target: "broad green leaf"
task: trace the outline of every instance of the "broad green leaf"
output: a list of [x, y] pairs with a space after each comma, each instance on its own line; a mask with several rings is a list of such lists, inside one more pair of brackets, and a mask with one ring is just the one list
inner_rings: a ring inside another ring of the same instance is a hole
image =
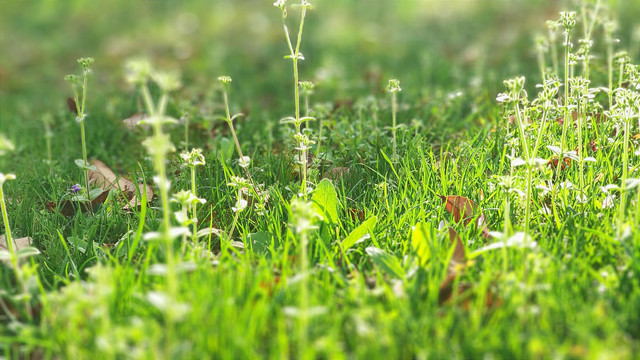
[[335, 225], [338, 224], [338, 209], [339, 203], [337, 193], [332, 183], [329, 179], [323, 179], [318, 185], [314, 191], [311, 199], [318, 213], [323, 215], [325, 222]]
[[412, 231], [411, 236], [411, 244], [418, 258], [420, 267], [424, 267], [431, 258], [432, 257], [431, 246], [436, 243], [436, 238], [432, 224], [423, 222], [416, 225]]
[[[248, 235], [247, 243], [250, 244], [251, 249], [255, 254], [262, 255], [269, 255], [270, 253], [269, 249], [270, 249], [272, 242], [272, 235], [269, 233], [260, 231], [260, 232], [252, 233]], [[277, 246], [277, 238], [274, 238], [274, 245]]]
[[95, 188], [91, 190], [89, 194], [89, 199], [92, 200], [96, 199], [96, 198], [102, 194], [104, 190], [100, 188]]
[[69, 243], [73, 245], [76, 249], [82, 253], [85, 253], [87, 249], [87, 242], [83, 239], [76, 237], [68, 237], [67, 240]]
[[219, 150], [218, 157], [221, 162], [225, 162], [231, 159], [233, 155], [235, 148], [234, 150], [234, 145], [230, 140], [226, 138], [222, 138], [220, 142], [220, 146]]
[[348, 249], [357, 243], [370, 237], [370, 233], [372, 232], [374, 228], [377, 223], [377, 216], [372, 216], [355, 229], [343, 240], [341, 244], [344, 250]]
[[389, 254], [378, 248], [374, 247], [367, 247], [366, 251], [378, 268], [383, 272], [398, 279], [403, 279], [405, 276], [405, 272], [400, 263], [398, 259], [394, 256]]

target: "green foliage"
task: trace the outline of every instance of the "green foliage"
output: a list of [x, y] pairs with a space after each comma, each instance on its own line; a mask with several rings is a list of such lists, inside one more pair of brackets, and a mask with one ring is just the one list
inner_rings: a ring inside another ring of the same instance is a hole
[[[311, 14], [309, 1], [243, 2], [206, 2], [189, 0], [148, 7], [121, 2], [59, 4], [30, 1], [2, 6], [0, 45], [12, 53], [0, 67], [3, 82], [0, 148], [0, 197], [3, 201], [0, 250], [0, 352], [6, 358], [580, 358], [631, 358], [640, 351], [640, 234], [633, 230], [640, 217], [638, 166], [638, 37], [633, 30], [640, 7], [632, 2], [584, 1], [579, 8], [544, 24], [559, 4], [541, 0], [513, 3], [473, 1], [447, 3], [399, 1], [318, 1]], [[133, 188], [103, 193], [96, 181], [83, 184], [78, 178], [91, 171], [90, 156], [105, 161], [117, 175], [133, 180]], [[76, 137], [87, 120], [86, 156], [74, 163], [85, 146]], [[68, 77], [71, 87], [59, 78], [74, 65], [83, 73]], [[97, 60], [68, 61], [78, 53], [93, 54]], [[83, 85], [89, 74], [91, 96], [84, 103]], [[141, 54], [151, 54], [154, 61], [125, 57]], [[123, 118], [140, 123], [138, 127], [123, 126]], [[64, 103], [67, 97], [77, 98], [74, 106]], [[170, 71], [157, 72], [152, 63]], [[537, 28], [535, 47], [530, 39]]]

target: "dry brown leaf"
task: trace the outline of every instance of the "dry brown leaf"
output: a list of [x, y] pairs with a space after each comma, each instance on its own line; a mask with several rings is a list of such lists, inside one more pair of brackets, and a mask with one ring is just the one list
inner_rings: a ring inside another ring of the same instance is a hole
[[136, 131], [140, 128], [142, 128], [146, 131], [148, 129], [148, 125], [144, 124], [140, 125], [140, 122], [147, 119], [147, 115], [143, 113], [136, 113], [128, 118], [123, 120], [123, 123], [126, 128], [132, 131]]
[[439, 305], [449, 300], [453, 293], [453, 287], [454, 281], [464, 268], [466, 257], [464, 245], [456, 231], [450, 227], [448, 229], [450, 241], [454, 246], [454, 252], [447, 269], [447, 275], [440, 287], [439, 292]]
[[[124, 177], [119, 177], [107, 166], [99, 160], [93, 159], [90, 165], [95, 166], [96, 170], [89, 170], [88, 173], [89, 178], [95, 186], [98, 186], [105, 191], [116, 189], [122, 192], [127, 202], [123, 207], [124, 210], [129, 210], [140, 205], [140, 201], [137, 196], [136, 189], [137, 189], [141, 195], [145, 190], [145, 186], [142, 184], [136, 184]], [[147, 198], [149, 202], [153, 197], [153, 191], [151, 186], [147, 184], [146, 187]]]
[[69, 110], [70, 111], [77, 116], [78, 116], [78, 112], [77, 105], [74, 99], [69, 97], [68, 99], [67, 97], [67, 107]]
[[473, 201], [467, 198], [460, 196], [439, 196], [445, 203], [446, 210], [451, 214], [456, 222], [464, 221], [464, 225], [468, 225], [471, 220], [473, 216], [475, 205]]
[[350, 170], [349, 168], [345, 167], [334, 167], [334, 168], [329, 171], [328, 171], [323, 174], [323, 178], [327, 178], [336, 180], [341, 178], [349, 174]]
[[[24, 248], [29, 247], [31, 242], [32, 242], [30, 237], [22, 237], [24, 238], [12, 239], [14, 246], [13, 245], [15, 253], [16, 252]], [[5, 235], [0, 235], [0, 250], [4, 250], [9, 251]], [[8, 267], [10, 264], [9, 260], [4, 260], [1, 262], [5, 263]]]
[[98, 206], [104, 203], [108, 197], [109, 191], [103, 191], [102, 193], [93, 199], [90, 203], [68, 200], [64, 200], [60, 202], [59, 207], [57, 203], [52, 201], [45, 202], [45, 206], [48, 211], [53, 212], [58, 208], [60, 213], [65, 216], [72, 216], [75, 212], [75, 206], [79, 206], [82, 212], [89, 211], [93, 212], [97, 210]]
[[[456, 222], [463, 220], [465, 226], [469, 224], [473, 218], [477, 207], [473, 201], [465, 197], [459, 196], [439, 196], [445, 203], [446, 210], [451, 214]], [[484, 214], [481, 211], [476, 223], [476, 224], [481, 230], [482, 234], [485, 239], [491, 237], [488, 228]]]

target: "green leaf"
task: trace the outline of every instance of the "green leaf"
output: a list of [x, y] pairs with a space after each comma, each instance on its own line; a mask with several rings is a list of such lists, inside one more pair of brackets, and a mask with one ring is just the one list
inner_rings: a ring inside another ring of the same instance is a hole
[[91, 190], [89, 194], [89, 199], [93, 201], [95, 199], [99, 196], [104, 192], [104, 190], [100, 188], [95, 188]]
[[[260, 231], [260, 232], [252, 233], [248, 235], [247, 243], [250, 244], [253, 253], [260, 255], [270, 255], [270, 249], [272, 242], [272, 235], [269, 233]], [[278, 242], [276, 238], [274, 238], [274, 246], [278, 247]]]
[[416, 225], [412, 231], [411, 236], [411, 243], [414, 250], [418, 258], [420, 267], [424, 267], [429, 260], [432, 256], [431, 246], [436, 242], [436, 238], [432, 224], [423, 222]]
[[21, 249], [17, 252], [16, 257], [19, 259], [32, 256], [39, 255], [40, 251], [34, 247], [26, 247]]
[[95, 171], [96, 169], [96, 167], [87, 163], [85, 163], [83, 159], [77, 159], [73, 162], [80, 168], [86, 171], [87, 170]]
[[400, 263], [398, 259], [394, 256], [389, 254], [378, 248], [374, 247], [369, 247], [364, 251], [366, 251], [378, 268], [383, 272], [389, 275], [398, 279], [403, 279], [405, 276], [405, 272]]
[[318, 185], [312, 195], [311, 199], [316, 210], [320, 214], [322, 214], [325, 222], [334, 225], [338, 225], [338, 209], [339, 203], [337, 193], [332, 183], [329, 179], [323, 179]]
[[377, 216], [372, 216], [355, 229], [343, 240], [341, 244], [344, 250], [348, 249], [357, 243], [370, 237], [370, 233], [374, 231], [375, 226], [377, 223]]
[[76, 249], [82, 253], [85, 253], [87, 248], [87, 242], [83, 239], [76, 237], [68, 237], [67, 240], [69, 243], [73, 245]]
[[226, 138], [222, 138], [220, 142], [220, 146], [218, 156], [220, 161], [222, 162], [226, 162], [226, 161], [231, 159], [233, 155], [235, 148], [234, 150], [234, 145], [230, 140]]

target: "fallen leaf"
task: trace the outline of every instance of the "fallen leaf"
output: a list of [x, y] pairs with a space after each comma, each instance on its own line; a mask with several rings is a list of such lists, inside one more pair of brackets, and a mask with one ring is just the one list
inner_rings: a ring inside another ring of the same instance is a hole
[[[88, 175], [93, 184], [101, 188], [105, 191], [116, 189], [122, 192], [127, 202], [127, 204], [123, 206], [123, 210], [129, 210], [140, 205], [140, 201], [137, 196], [136, 189], [137, 189], [141, 195], [145, 190], [145, 186], [142, 184], [136, 184], [124, 177], [119, 177], [107, 166], [99, 160], [93, 159], [90, 164], [97, 169], [88, 171]], [[147, 184], [146, 186], [147, 200], [150, 201], [153, 197], [153, 191], [151, 186]]]
[[339, 179], [349, 174], [350, 170], [349, 168], [345, 167], [335, 167], [329, 171], [325, 172], [323, 175], [323, 180], [324, 178], [335, 179], [333, 180]]
[[364, 220], [365, 214], [364, 210], [358, 209], [349, 208], [348, 211], [348, 213], [351, 218], [354, 222], [358, 220], [360, 221]]
[[[465, 248], [458, 234], [453, 228], [449, 227], [448, 230], [450, 242], [453, 244], [454, 248], [452, 257], [447, 268], [447, 275], [440, 286], [438, 299], [440, 305], [448, 301], [452, 297], [453, 291], [453, 285], [455, 280], [464, 268], [466, 260]], [[458, 289], [460, 293], [468, 288], [468, 286], [463, 289]]]
[[[549, 160], [548, 165], [553, 171], [557, 168], [558, 164], [559, 161], [557, 157], [556, 157]], [[569, 167], [571, 163], [571, 159], [567, 157], [563, 157], [563, 162], [561, 166], [561, 170], [565, 170]]]
[[140, 128], [146, 130], [148, 129], [148, 125], [144, 124], [140, 125], [140, 122], [147, 119], [147, 115], [143, 113], [136, 113], [128, 118], [123, 120], [123, 123], [126, 128], [132, 131], [136, 131]]
[[[18, 253], [17, 252], [22, 249], [30, 246], [31, 241], [32, 241], [30, 237], [22, 237], [24, 238], [12, 239], [14, 252]], [[2, 250], [9, 251], [5, 235], [0, 235], [0, 251]], [[8, 259], [3, 259], [1, 261], [8, 266], [12, 265]]]
[[473, 213], [475, 205], [472, 200], [461, 196], [442, 196], [438, 195], [445, 203], [446, 210], [451, 214], [456, 222], [463, 220], [465, 225], [469, 223], [473, 217]]
[[53, 212], [58, 209], [61, 214], [68, 217], [74, 215], [76, 207], [80, 207], [82, 212], [89, 211], [93, 212], [97, 210], [98, 206], [104, 203], [108, 197], [109, 191], [103, 191], [99, 195], [89, 202], [83, 202], [68, 200], [62, 200], [59, 204], [53, 201], [49, 201], [45, 203], [45, 207], [48, 211]]
[[[459, 196], [442, 196], [438, 195], [445, 203], [445, 208], [453, 217], [456, 222], [463, 220], [465, 226], [469, 224], [473, 218], [477, 207], [473, 201], [465, 197]], [[491, 237], [488, 228], [484, 214], [481, 211], [476, 223], [477, 227], [481, 230], [482, 234], [485, 239]]]

